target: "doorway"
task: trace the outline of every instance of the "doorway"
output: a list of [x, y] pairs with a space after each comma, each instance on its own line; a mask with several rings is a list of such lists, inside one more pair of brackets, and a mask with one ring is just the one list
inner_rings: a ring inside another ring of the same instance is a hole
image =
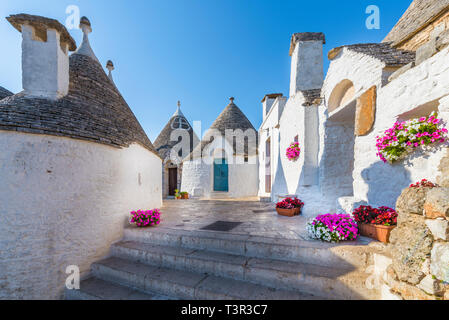
[[170, 196], [174, 196], [175, 194], [175, 190], [177, 189], [178, 185], [177, 177], [178, 173], [178, 172], [177, 168], [170, 168], [168, 169], [169, 177], [169, 184], [168, 195]]
[[218, 191], [227, 192], [229, 191], [228, 178], [228, 165], [226, 161], [226, 159], [215, 159], [214, 162], [214, 191]]
[[270, 138], [266, 141], [265, 160], [265, 193], [271, 193], [271, 138]]

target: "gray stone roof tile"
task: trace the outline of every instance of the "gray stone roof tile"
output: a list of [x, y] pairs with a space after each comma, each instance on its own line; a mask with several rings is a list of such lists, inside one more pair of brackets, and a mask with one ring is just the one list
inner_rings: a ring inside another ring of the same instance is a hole
[[61, 136], [85, 140], [118, 147], [127, 147], [133, 143], [138, 143], [155, 154], [159, 156], [157, 152], [128, 105], [114, 85], [110, 80], [99, 63], [88, 56], [73, 53], [70, 58], [70, 85], [68, 95], [61, 99], [54, 101], [43, 99], [26, 97], [21, 93], [8, 97], [0, 101], [0, 130], [9, 130], [33, 133]]
[[331, 61], [344, 47], [352, 51], [368, 55], [379, 60], [383, 62], [388, 66], [402, 66], [414, 61], [416, 56], [415, 52], [409, 51], [401, 50], [394, 48], [388, 43], [366, 43], [362, 44], [345, 45], [333, 49], [329, 52], [328, 57]]
[[434, 21], [438, 17], [440, 13], [449, 9], [449, 0], [414, 0], [404, 14], [399, 20], [383, 41], [384, 42], [391, 42], [393, 46], [396, 46], [415, 34], [421, 29]]
[[[234, 130], [241, 129], [244, 133], [246, 130], [250, 130], [254, 131], [256, 141], [250, 141], [247, 143], [245, 143], [244, 150], [244, 155], [247, 156], [257, 155], [257, 144], [258, 134], [254, 127], [245, 115], [236, 104], [233, 103], [234, 98], [231, 98], [231, 101], [213, 123], [209, 129], [215, 129], [219, 131], [224, 138], [225, 136], [226, 130]], [[213, 141], [208, 141], [202, 140], [201, 143], [194, 149], [201, 148], [202, 151], [206, 146]], [[197, 150], [184, 159], [184, 161], [192, 159], [195, 154], [200, 154]], [[238, 152], [236, 147], [233, 142], [229, 141], [229, 143], [234, 147], [234, 153]]]
[[1, 100], [9, 96], [12, 96], [13, 94], [13, 93], [1, 86], [0, 87], [0, 100]]

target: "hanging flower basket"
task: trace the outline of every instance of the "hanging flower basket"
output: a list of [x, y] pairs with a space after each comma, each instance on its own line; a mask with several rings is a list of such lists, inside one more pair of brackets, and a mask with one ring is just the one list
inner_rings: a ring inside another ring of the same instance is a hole
[[300, 149], [298, 141], [293, 143], [292, 142], [288, 148], [287, 147], [286, 154], [287, 158], [291, 161], [295, 161], [299, 158], [301, 149]]
[[384, 163], [388, 162], [392, 163], [401, 160], [419, 148], [427, 147], [446, 142], [448, 138], [448, 130], [442, 126], [442, 121], [437, 118], [437, 114], [434, 112], [429, 116], [402, 122], [396, 122], [393, 127], [385, 131], [382, 136], [378, 136], [376, 146], [378, 151], [377, 155]]

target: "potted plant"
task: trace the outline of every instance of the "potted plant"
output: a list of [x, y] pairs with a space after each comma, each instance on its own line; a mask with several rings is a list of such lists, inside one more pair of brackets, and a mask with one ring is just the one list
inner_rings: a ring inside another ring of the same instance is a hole
[[189, 199], [189, 196], [188, 192], [180, 192], [181, 199]]
[[178, 189], [175, 189], [175, 199], [181, 199], [181, 197], [182, 199], [181, 194]]
[[349, 214], [323, 214], [325, 215], [320, 215], [308, 222], [306, 228], [310, 236], [314, 239], [330, 242], [336, 243], [342, 241], [349, 241], [356, 240], [358, 236], [358, 228], [357, 223], [353, 220]]
[[398, 214], [394, 209], [384, 206], [378, 208], [374, 208], [370, 206], [364, 206], [362, 205], [353, 212], [354, 219], [358, 223], [360, 234], [388, 244], [391, 231], [396, 227]]
[[304, 205], [304, 202], [297, 198], [287, 198], [282, 201], [277, 203], [276, 206], [276, 210], [279, 215], [291, 217], [302, 214], [301, 213], [301, 211]]
[[158, 209], [155, 209], [151, 210], [139, 210], [130, 212], [131, 216], [129, 220], [129, 223], [141, 228], [146, 227], [159, 225], [161, 220], [160, 217], [161, 213]]

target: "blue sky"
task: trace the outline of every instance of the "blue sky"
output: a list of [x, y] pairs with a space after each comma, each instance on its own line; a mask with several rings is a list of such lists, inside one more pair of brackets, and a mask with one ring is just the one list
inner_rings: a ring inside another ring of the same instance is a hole
[[[234, 96], [238, 105], [258, 130], [262, 117], [260, 101], [266, 93], [280, 92], [288, 96], [290, 66], [289, 48], [291, 34], [297, 32], [325, 32], [327, 42], [324, 48], [326, 69], [328, 65], [327, 53], [330, 49], [345, 44], [372, 42], [381, 42], [410, 4], [412, 0], [350, 0], [344, 1], [324, 0], [320, 1], [284, 0], [135, 0], [131, 1], [111, 0], [0, 0], [0, 32], [2, 43], [0, 54], [0, 85], [14, 92], [21, 91], [21, 36], [3, 17], [17, 13], [28, 13], [54, 18], [65, 24], [67, 6], [76, 5], [80, 8], [81, 16], [86, 15], [92, 23], [93, 32], [90, 36], [91, 45], [103, 65], [109, 58], [115, 63], [114, 81], [153, 142], [176, 108], [177, 101], [181, 99], [183, 112], [190, 121], [201, 120], [203, 131], [207, 129], [228, 103], [228, 97]], [[380, 30], [368, 30], [365, 26], [365, 21], [368, 16], [365, 12], [368, 5], [377, 5], [380, 9]], [[81, 30], [69, 30], [79, 45], [82, 38]]]

